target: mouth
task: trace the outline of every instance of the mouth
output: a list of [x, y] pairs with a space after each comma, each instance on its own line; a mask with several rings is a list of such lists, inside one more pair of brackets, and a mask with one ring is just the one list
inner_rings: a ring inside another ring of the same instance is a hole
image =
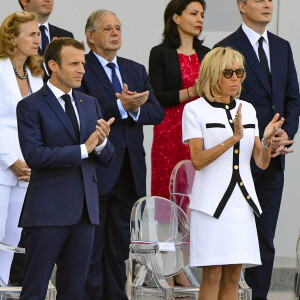
[[202, 26], [197, 26], [195, 27], [199, 30], [202, 30]]

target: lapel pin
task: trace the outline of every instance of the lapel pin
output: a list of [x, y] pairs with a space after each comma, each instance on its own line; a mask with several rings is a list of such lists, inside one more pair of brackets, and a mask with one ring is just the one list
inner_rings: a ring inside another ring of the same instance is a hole
[[84, 101], [80, 99], [80, 102], [82, 102]]

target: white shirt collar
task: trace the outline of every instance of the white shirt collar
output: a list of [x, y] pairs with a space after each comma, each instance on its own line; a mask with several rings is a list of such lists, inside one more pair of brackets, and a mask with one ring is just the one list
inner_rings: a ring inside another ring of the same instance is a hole
[[243, 22], [242, 27], [242, 29], [248, 38], [253, 48], [257, 43], [258, 46], [258, 41], [261, 36], [263, 37], [268, 46], [269, 46], [268, 36], [267, 33], [267, 28], [262, 35], [259, 34], [250, 28]]
[[[103, 68], [107, 66], [106, 65], [110, 62], [108, 61], [101, 56], [96, 53], [93, 51], [94, 54], [97, 58], [101, 64]], [[118, 69], [119, 69], [119, 67], [117, 61], [117, 56], [115, 56], [111, 62], [115, 64]]]
[[[51, 83], [49, 79], [47, 82], [47, 84], [48, 86], [53, 93], [57, 99], [61, 98], [62, 95], [67, 94], [52, 84]], [[71, 99], [73, 99], [72, 94], [72, 89], [69, 89], [71, 90], [67, 93], [70, 95]]]

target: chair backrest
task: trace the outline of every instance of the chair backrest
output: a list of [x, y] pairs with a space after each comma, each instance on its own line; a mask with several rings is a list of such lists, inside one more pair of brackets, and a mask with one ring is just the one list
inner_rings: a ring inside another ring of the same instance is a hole
[[184, 210], [186, 214], [190, 217], [190, 211], [188, 207], [190, 201], [189, 197], [191, 193], [195, 175], [195, 169], [190, 160], [182, 160], [176, 164], [171, 173], [169, 186], [170, 198], [171, 201], [174, 202]]
[[[20, 253], [24, 254], [25, 253], [25, 249], [24, 248], [16, 247], [11, 246], [0, 242], [0, 251], [4, 251], [16, 253]], [[0, 287], [5, 287], [6, 285], [1, 278], [0, 276]], [[1, 294], [0, 297], [1, 299]], [[0, 267], [1, 269], [1, 265]]]
[[150, 196], [139, 199], [135, 204], [132, 210], [131, 217], [131, 244], [139, 251], [138, 261], [147, 267], [150, 271], [155, 272], [150, 260], [144, 254], [148, 246], [148, 249], [166, 245], [165, 242], [175, 243], [176, 252], [170, 251], [160, 251], [158, 248], [157, 251], [153, 251], [157, 265], [164, 277], [172, 276], [178, 273], [188, 264], [189, 256], [189, 220], [185, 213], [176, 203], [164, 198], [156, 196]]

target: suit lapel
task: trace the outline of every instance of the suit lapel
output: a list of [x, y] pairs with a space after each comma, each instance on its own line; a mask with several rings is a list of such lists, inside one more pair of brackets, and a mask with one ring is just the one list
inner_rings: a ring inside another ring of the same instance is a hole
[[262, 86], [266, 89], [270, 96], [272, 95], [272, 92], [268, 81], [266, 76], [264, 74], [263, 70], [261, 66], [254, 50], [249, 40], [246, 35], [243, 31], [241, 27], [237, 30], [236, 35], [237, 40], [238, 38], [238, 42], [237, 44], [244, 56], [248, 65], [253, 71], [256, 76], [261, 83]]
[[111, 99], [111, 100], [115, 101], [116, 100], [115, 91], [106, 73], [101, 64], [97, 58], [93, 53], [91, 50], [86, 56], [86, 60], [90, 62], [89, 66], [91, 69], [91, 70], [99, 80], [107, 92]]
[[51, 42], [53, 38], [57, 36], [56, 32], [55, 27], [50, 24], [49, 25], [49, 30], [50, 40]]
[[[270, 52], [271, 75], [272, 87], [272, 91], [273, 95], [276, 95], [276, 90], [279, 85], [278, 84], [280, 81], [280, 75], [281, 73], [279, 72], [280, 68], [279, 64], [283, 56], [282, 55], [280, 47], [276, 46], [276, 42], [273, 36], [268, 32], [268, 36]], [[273, 99], [275, 98], [277, 97], [273, 97]]]
[[56, 114], [63, 124], [73, 139], [76, 144], [78, 143], [74, 130], [70, 121], [67, 115], [59, 103], [57, 99], [47, 85], [45, 84], [42, 89], [42, 91], [46, 101], [48, 104]]
[[117, 61], [120, 71], [121, 77], [124, 84], [125, 82], [128, 86], [128, 89], [131, 90], [133, 89], [133, 83], [131, 78], [132, 78], [131, 74], [131, 70], [124, 60], [121, 58], [117, 57]]
[[80, 144], [84, 142], [86, 126], [86, 116], [84, 108], [83, 110], [84, 101], [78, 97], [78, 93], [74, 90], [73, 91], [73, 97], [75, 101], [77, 110], [78, 112], [80, 124]]
[[7, 82], [10, 86], [10, 90], [13, 92], [16, 103], [20, 101], [22, 98], [22, 97], [19, 86], [18, 85], [16, 77], [13, 69], [12, 64], [9, 58], [3, 60], [3, 65], [7, 79]]
[[32, 76], [32, 75], [29, 69], [27, 67], [28, 77], [28, 78], [30, 86], [32, 93], [36, 92], [37, 91], [42, 88], [43, 84], [43, 79], [40, 77]]

